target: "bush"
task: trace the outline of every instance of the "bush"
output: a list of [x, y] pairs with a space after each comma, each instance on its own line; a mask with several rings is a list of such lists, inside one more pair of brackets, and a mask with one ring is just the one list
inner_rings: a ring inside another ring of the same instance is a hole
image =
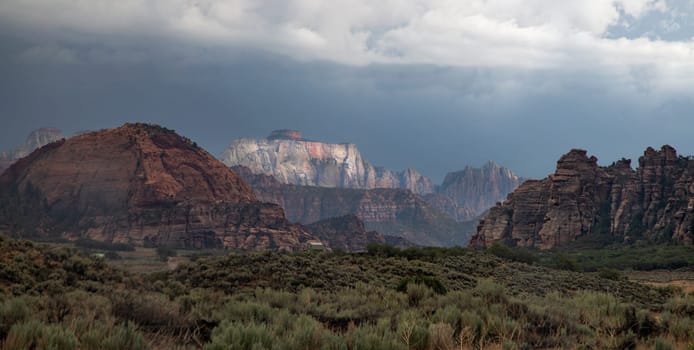
[[255, 324], [257, 323], [244, 324], [237, 322], [224, 321], [221, 325], [217, 327], [213, 330], [211, 343], [204, 347], [208, 350], [224, 350], [228, 349], [249, 350], [270, 350], [275, 340], [266, 324]]
[[0, 302], [0, 339], [3, 339], [9, 331], [12, 326], [27, 319], [29, 314], [29, 310], [24, 299], [16, 297]]
[[132, 322], [126, 322], [126, 323], [115, 328], [109, 336], [103, 340], [102, 349], [107, 350], [136, 350], [147, 349], [149, 348], [145, 341], [144, 337], [140, 333]]
[[623, 279], [621, 272], [615, 269], [609, 268], [603, 268], [605, 269], [600, 269], [598, 273], [598, 276], [602, 278], [617, 281]]
[[408, 284], [415, 284], [424, 285], [429, 288], [433, 291], [438, 294], [446, 294], [447, 290], [445, 286], [434, 276], [427, 276], [419, 274], [415, 276], [404, 278], [398, 283], [396, 290], [402, 292], [406, 292]]
[[537, 259], [531, 252], [520, 248], [511, 248], [498, 242], [494, 242], [491, 247], [489, 247], [487, 251], [492, 254], [501, 258], [509, 260], [514, 261], [530, 264], [534, 263]]
[[456, 346], [453, 338], [454, 334], [454, 330], [449, 324], [445, 323], [436, 323], [429, 326], [429, 332], [430, 336], [429, 341], [429, 348], [436, 350], [445, 350], [452, 349]]
[[3, 344], [3, 349], [53, 349], [66, 350], [77, 349], [78, 343], [76, 338], [72, 332], [56, 325], [46, 325], [36, 321], [29, 321], [25, 323], [18, 323], [12, 326]]

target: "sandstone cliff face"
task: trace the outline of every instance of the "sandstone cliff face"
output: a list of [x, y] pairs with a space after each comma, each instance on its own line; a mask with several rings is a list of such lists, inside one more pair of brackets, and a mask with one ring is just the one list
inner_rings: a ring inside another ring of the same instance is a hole
[[462, 171], [448, 173], [445, 177], [443, 182], [437, 189], [436, 194], [425, 197], [431, 205], [453, 217], [458, 221], [469, 221], [480, 215], [500, 201], [504, 200], [508, 193], [512, 192], [526, 179], [516, 175], [509, 169], [500, 166], [491, 161], [480, 168], [475, 168], [468, 166]]
[[263, 249], [294, 250], [303, 248], [304, 242], [313, 237], [298, 226], [287, 223], [282, 209], [276, 205], [260, 203], [256, 199], [251, 189], [231, 170], [193, 143], [164, 128], [143, 124], [127, 124], [119, 128], [91, 132], [47, 145], [15, 163], [0, 178], [0, 223], [17, 234], [70, 238], [85, 237], [98, 240], [139, 244], [171, 245], [178, 247], [222, 247], [244, 249]]
[[349, 252], [357, 252], [366, 251], [368, 244], [384, 244], [386, 241], [383, 235], [374, 231], [366, 231], [364, 224], [357, 216], [352, 214], [339, 217], [326, 219], [304, 226], [306, 230], [326, 243], [333, 249], [338, 249]]
[[472, 238], [471, 246], [488, 246], [496, 242], [527, 247], [549, 248], [567, 243], [589, 234], [607, 235], [618, 241], [631, 241], [639, 239], [654, 241], [671, 241], [683, 244], [694, 244], [694, 160], [684, 157], [679, 157], [673, 148], [666, 145], [659, 152], [649, 147], [639, 161], [639, 167], [633, 171], [628, 160], [622, 159], [608, 167], [599, 167], [595, 157], [588, 157], [584, 150], [573, 150], [559, 160], [554, 174], [540, 181], [527, 181], [511, 194], [505, 202], [494, 207], [480, 222], [476, 235]]
[[239, 165], [249, 168], [253, 173], [271, 175], [281, 183], [310, 186], [362, 189], [381, 188], [404, 188], [419, 194], [432, 193], [434, 187], [431, 180], [412, 169], [396, 172], [374, 166], [367, 162], [354, 144], [334, 144], [305, 140], [298, 131], [280, 130], [272, 133], [266, 140], [240, 139], [233, 142], [221, 157], [222, 161], [230, 167]]
[[234, 171], [240, 175], [254, 190], [260, 200], [278, 204], [284, 207], [289, 220], [306, 224], [330, 218], [353, 214], [363, 221], [367, 230], [375, 230], [383, 234], [402, 237], [418, 245], [437, 246], [466, 245], [473, 230], [471, 223], [457, 223], [449, 217], [431, 207], [422, 199], [410, 191], [402, 189], [372, 189], [366, 190], [302, 186], [282, 184], [271, 176], [253, 174], [251, 170], [243, 167], [233, 167]]
[[18, 159], [25, 157], [36, 149], [53, 142], [63, 139], [64, 137], [61, 131], [55, 128], [41, 128], [31, 132], [27, 137], [23, 144], [11, 150], [0, 152], [0, 174], [2, 172]]

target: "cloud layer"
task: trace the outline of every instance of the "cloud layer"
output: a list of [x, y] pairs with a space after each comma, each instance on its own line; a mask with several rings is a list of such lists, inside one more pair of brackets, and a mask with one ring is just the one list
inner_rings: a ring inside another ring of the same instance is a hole
[[[662, 32], [681, 27], [686, 19], [676, 3], [667, 3], [663, 0], [472, 0], [468, 1], [440, 0], [394, 1], [344, 0], [173, 0], [159, 1], [125, 0], [116, 1], [104, 0], [79, 1], [71, 0], [5, 0], [0, 5], [0, 20], [51, 36], [62, 44], [85, 44], [103, 45], [105, 37], [114, 46], [99, 50], [93, 48], [89, 55], [73, 52], [52, 42], [28, 49], [19, 58], [31, 60], [47, 58], [69, 63], [79, 59], [102, 60], [131, 60], [146, 59], [149, 46], [165, 40], [170, 47], [182, 47], [176, 57], [189, 60], [226, 59], [224, 52], [250, 48], [306, 61], [322, 60], [350, 65], [381, 64], [430, 64], [443, 66], [588, 71], [629, 84], [636, 71], [647, 71], [648, 89], [662, 91], [691, 89], [694, 70], [694, 43], [690, 39], [675, 41], [662, 40], [651, 32], [615, 37], [614, 32], [625, 32], [653, 13], [663, 14]], [[118, 42], [135, 39], [150, 41], [143, 47], [131, 47]], [[206, 50], [217, 50], [214, 55], [200, 54]]]
[[400, 168], [412, 166], [436, 177], [467, 163], [478, 164], [493, 158], [527, 175], [540, 176], [551, 170], [558, 156], [572, 147], [585, 147], [607, 161], [637, 154], [646, 147], [672, 143], [686, 153], [694, 153], [688, 114], [694, 104], [694, 19], [694, 3], [688, 0], [418, 0], [406, 1], [330, 0], [2, 0], [0, 8], [0, 122], [0, 149], [12, 147], [31, 129], [50, 124], [69, 130], [106, 127], [133, 120], [151, 121], [177, 128], [217, 154], [235, 137], [250, 136], [263, 137], [271, 128], [299, 128], [316, 139], [356, 142], [374, 163]]

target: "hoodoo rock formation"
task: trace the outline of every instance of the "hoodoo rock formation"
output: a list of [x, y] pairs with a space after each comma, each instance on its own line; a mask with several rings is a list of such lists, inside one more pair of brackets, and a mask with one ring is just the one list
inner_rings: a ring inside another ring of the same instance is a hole
[[282, 208], [274, 204], [259, 202], [249, 187], [230, 169], [192, 142], [165, 128], [144, 124], [126, 124], [122, 127], [92, 132], [48, 144], [15, 163], [0, 176], [0, 226], [15, 234], [55, 238], [88, 238], [102, 241], [187, 247], [222, 247], [247, 250], [260, 249], [291, 250], [301, 249], [307, 240], [316, 239], [297, 225], [290, 224], [285, 218]]
[[248, 168], [255, 174], [271, 175], [281, 183], [299, 185], [359, 189], [384, 188], [404, 188], [418, 194], [432, 193], [434, 189], [431, 180], [413, 169], [397, 172], [374, 166], [366, 161], [354, 144], [332, 144], [307, 140], [302, 137], [300, 132], [291, 130], [276, 130], [266, 140], [246, 139], [235, 140], [224, 153], [221, 159], [228, 166], [243, 166]]
[[666, 145], [657, 151], [649, 147], [639, 159], [639, 168], [632, 170], [630, 160], [622, 159], [607, 167], [598, 166], [596, 157], [588, 157], [585, 150], [572, 150], [559, 160], [554, 174], [540, 181], [527, 181], [507, 197], [506, 201], [496, 206], [481, 220], [471, 245], [481, 247], [499, 242], [514, 246], [546, 248], [562, 245], [591, 234], [609, 238], [616, 241], [626, 241], [643, 240], [659, 242], [672, 242], [690, 245], [694, 243], [694, 159], [678, 156], [674, 148]]

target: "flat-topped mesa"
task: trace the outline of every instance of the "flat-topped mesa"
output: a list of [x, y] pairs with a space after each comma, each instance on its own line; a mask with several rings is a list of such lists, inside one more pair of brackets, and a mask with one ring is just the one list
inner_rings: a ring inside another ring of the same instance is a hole
[[404, 188], [419, 194], [433, 193], [434, 187], [430, 179], [411, 169], [399, 172], [373, 166], [363, 158], [356, 145], [348, 143], [327, 143], [307, 140], [302, 137], [300, 132], [292, 130], [276, 130], [268, 138], [259, 140], [246, 138], [235, 140], [222, 155], [221, 160], [228, 166], [245, 166], [255, 174], [271, 175], [282, 183], [298, 185], [360, 189], [385, 188]]
[[221, 247], [247, 250], [264, 249], [291, 250], [301, 249], [305, 241], [314, 238], [298, 226], [289, 224], [280, 206], [258, 202], [251, 189], [230, 169], [188, 139], [160, 126], [145, 124], [126, 124], [118, 128], [90, 132], [47, 145], [15, 163], [0, 178], [0, 203], [8, 203], [9, 210], [0, 212], [0, 225], [17, 234], [50, 238], [88, 238], [102, 241], [174, 246], [184, 248]]
[[306, 141], [302, 136], [301, 132], [296, 130], [283, 129], [279, 130], [273, 130], [267, 138], [267, 140], [289, 140], [302, 141]]
[[546, 248], [563, 245], [589, 234], [607, 237], [614, 241], [632, 241], [637, 240], [662, 241], [689, 244], [694, 244], [694, 160], [678, 156], [674, 148], [666, 144], [658, 151], [649, 147], [639, 159], [639, 168], [632, 170], [630, 160], [622, 159], [607, 167], [598, 166], [596, 157], [588, 157], [586, 151], [575, 149], [560, 158], [554, 174], [540, 181], [528, 181], [511, 194], [505, 202], [494, 207], [480, 222], [476, 235], [472, 238], [471, 246], [488, 246], [496, 242], [519, 246]]

